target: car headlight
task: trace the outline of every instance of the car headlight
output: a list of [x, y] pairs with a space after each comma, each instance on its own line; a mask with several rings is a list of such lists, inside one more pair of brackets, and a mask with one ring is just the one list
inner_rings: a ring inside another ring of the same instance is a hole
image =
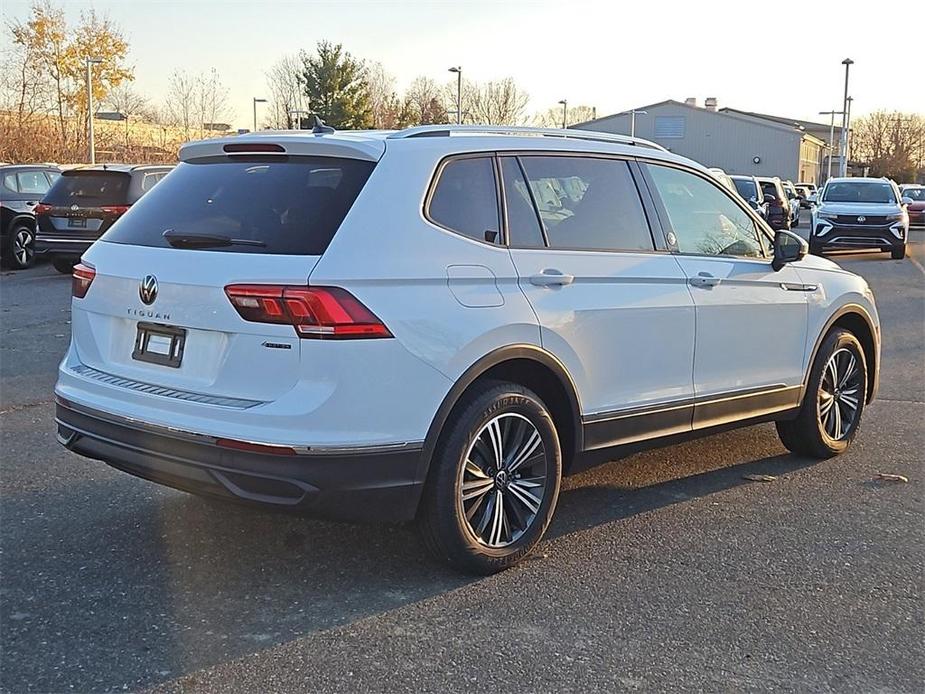
[[817, 218], [825, 220], [829, 220], [833, 221], [837, 219], [837, 214], [832, 213], [820, 212], [816, 213]]

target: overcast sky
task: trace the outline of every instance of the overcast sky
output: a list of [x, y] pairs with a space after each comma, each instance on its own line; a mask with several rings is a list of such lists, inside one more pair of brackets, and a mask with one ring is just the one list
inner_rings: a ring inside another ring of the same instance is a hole
[[[908, 25], [921, 23], [921, 12], [909, 13], [909, 4], [889, 2], [723, 2], [662, 0], [635, 2], [620, 8], [617, 2], [504, 2], [405, 2], [375, 1], [335, 2], [171, 0], [64, 1], [68, 19], [77, 20], [81, 11], [93, 7], [109, 16], [122, 28], [130, 45], [129, 62], [135, 66], [135, 90], [158, 102], [164, 95], [169, 75], [176, 67], [195, 72], [216, 67], [230, 91], [234, 126], [251, 127], [251, 98], [266, 96], [265, 72], [281, 55], [313, 48], [320, 39], [340, 42], [357, 57], [383, 63], [402, 88], [419, 74], [449, 82], [448, 66], [462, 64], [465, 77], [481, 81], [511, 76], [530, 95], [529, 114], [551, 108], [561, 99], [596, 107], [599, 116], [671, 98], [715, 96], [725, 106], [825, 122], [816, 112], [841, 108], [845, 57], [856, 60], [851, 72], [852, 116], [880, 109], [925, 112], [921, 39], [914, 39]], [[24, 0], [2, 0], [3, 19], [27, 17], [30, 3]], [[7, 32], [0, 46], [10, 46]]]

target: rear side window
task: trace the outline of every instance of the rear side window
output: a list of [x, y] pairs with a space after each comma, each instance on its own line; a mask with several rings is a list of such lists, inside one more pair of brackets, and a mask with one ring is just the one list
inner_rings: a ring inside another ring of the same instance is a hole
[[162, 235], [168, 230], [181, 234], [215, 235], [260, 242], [256, 245], [236, 245], [210, 247], [209, 251], [302, 255], [319, 255], [324, 252], [373, 170], [375, 163], [343, 158], [317, 157], [291, 157], [284, 161], [278, 159], [218, 160], [182, 163], [147, 192], [103, 237], [104, 241], [145, 246], [166, 247], [170, 245]]
[[532, 201], [532, 196], [516, 159], [512, 157], [503, 157], [501, 161], [504, 192], [507, 214], [509, 242], [512, 247], [530, 248], [545, 247], [545, 242], [534, 205]]
[[474, 157], [450, 160], [442, 169], [427, 208], [428, 217], [438, 225], [479, 241], [500, 242], [497, 193], [493, 163], [491, 157]]
[[57, 206], [70, 206], [75, 204], [81, 207], [97, 207], [107, 205], [127, 205], [127, 197], [130, 180], [130, 175], [126, 173], [101, 171], [82, 171], [80, 172], [66, 173], [59, 178], [47, 193], [43, 201], [47, 204]]
[[640, 198], [626, 161], [590, 157], [538, 156], [524, 156], [521, 160], [551, 248], [620, 251], [654, 250], [654, 246]]
[[42, 195], [48, 191], [50, 187], [47, 179], [42, 171], [30, 171], [17, 173], [18, 187], [21, 193]]

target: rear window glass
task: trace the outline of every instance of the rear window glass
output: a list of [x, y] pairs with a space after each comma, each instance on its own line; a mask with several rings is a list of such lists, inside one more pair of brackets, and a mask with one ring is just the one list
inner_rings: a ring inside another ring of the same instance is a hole
[[98, 171], [87, 171], [76, 173], [68, 173], [61, 176], [50, 189], [43, 200], [47, 204], [57, 206], [70, 206], [75, 204], [82, 207], [96, 207], [104, 205], [126, 205], [130, 176], [126, 173]]
[[324, 252], [372, 171], [374, 163], [350, 159], [318, 157], [294, 157], [287, 160], [218, 160], [182, 163], [141, 198], [103, 237], [104, 241], [145, 246], [166, 247], [170, 245], [163, 235], [168, 229], [173, 234], [212, 235], [257, 242], [264, 245], [233, 245], [208, 248], [215, 251], [299, 255], [319, 255]]

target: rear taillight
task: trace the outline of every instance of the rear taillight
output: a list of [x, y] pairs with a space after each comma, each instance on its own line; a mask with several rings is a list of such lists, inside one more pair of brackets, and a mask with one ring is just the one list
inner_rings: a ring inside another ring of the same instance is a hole
[[79, 263], [74, 267], [72, 275], [72, 296], [76, 298], [84, 298], [86, 295], [95, 277], [95, 269], [91, 266], [83, 263]]
[[130, 207], [126, 205], [113, 205], [111, 206], [105, 206], [101, 208], [102, 212], [109, 215], [118, 216], [124, 214]]
[[386, 338], [392, 337], [391, 333], [375, 315], [346, 290], [335, 287], [317, 287], [266, 285], [230, 285], [225, 288], [226, 295], [243, 319], [254, 322], [292, 325], [300, 338], [340, 339]]
[[36, 215], [42, 215], [47, 214], [52, 210], [52, 206], [47, 204], [39, 203], [33, 209], [33, 213]]

